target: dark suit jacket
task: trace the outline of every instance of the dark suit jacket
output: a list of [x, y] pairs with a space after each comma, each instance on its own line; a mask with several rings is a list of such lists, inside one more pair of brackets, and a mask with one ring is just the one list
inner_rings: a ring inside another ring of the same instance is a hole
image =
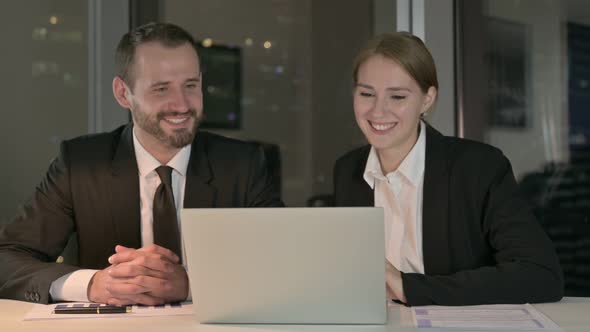
[[[116, 244], [137, 248], [141, 247], [140, 220], [139, 178], [132, 138], [132, 124], [121, 127], [110, 133], [85, 136], [61, 143], [60, 154], [51, 164], [45, 177], [36, 190], [30, 202], [25, 205], [14, 220], [0, 231], [0, 298], [8, 298], [45, 303], [49, 302], [49, 288], [52, 282], [61, 276], [80, 268], [103, 269], [108, 265], [107, 258], [112, 255]], [[199, 131], [193, 143], [187, 173], [184, 203], [185, 208], [283, 206], [278, 190], [269, 177], [262, 150], [255, 144], [246, 143], [205, 132]], [[55, 263], [73, 231], [77, 233], [79, 267]]]
[[[425, 274], [411, 273], [402, 273], [403, 287], [409, 305], [459, 305], [558, 301], [563, 295], [563, 278], [560, 266], [552, 244], [521, 197], [509, 162], [499, 149], [484, 144], [442, 135], [431, 127], [427, 125], [426, 136], [426, 155], [423, 194], [422, 240]], [[334, 172], [335, 202], [337, 206], [374, 206], [374, 193], [362, 177], [370, 150], [368, 145], [346, 154], [337, 161]]]

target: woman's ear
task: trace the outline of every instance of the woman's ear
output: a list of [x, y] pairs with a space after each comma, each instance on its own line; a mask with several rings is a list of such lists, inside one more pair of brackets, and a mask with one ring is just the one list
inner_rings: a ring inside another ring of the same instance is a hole
[[437, 96], [437, 91], [436, 87], [432, 86], [431, 86], [425, 95], [425, 97], [421, 113], [423, 114], [428, 111], [429, 111], [432, 106], [436, 100]]
[[127, 85], [119, 76], [115, 76], [112, 83], [112, 87], [114, 96], [120, 106], [126, 109], [130, 109], [131, 103], [129, 99], [130, 92]]

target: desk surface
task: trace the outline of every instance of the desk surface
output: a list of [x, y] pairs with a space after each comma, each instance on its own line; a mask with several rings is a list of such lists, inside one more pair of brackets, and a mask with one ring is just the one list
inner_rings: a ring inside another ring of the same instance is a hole
[[[160, 317], [122, 319], [122, 318], [83, 319], [52, 321], [22, 321], [23, 316], [36, 304], [9, 300], [0, 300], [0, 330], [13, 332], [30, 331], [56, 332], [73, 331], [99, 331], [103, 332], [132, 331], [150, 332], [155, 331], [179, 332], [188, 331], [211, 332], [271, 332], [276, 331], [289, 332], [294, 331], [317, 332], [355, 332], [420, 331], [436, 332], [436, 329], [419, 330], [411, 327], [404, 327], [400, 325], [400, 312], [407, 309], [396, 305], [390, 307], [388, 324], [384, 326], [347, 326], [279, 325], [270, 325], [266, 326], [256, 325], [199, 325], [192, 316]], [[554, 321], [566, 332], [586, 332], [590, 323], [590, 298], [581, 298], [569, 297], [557, 303], [535, 304], [536, 308], [541, 311]]]

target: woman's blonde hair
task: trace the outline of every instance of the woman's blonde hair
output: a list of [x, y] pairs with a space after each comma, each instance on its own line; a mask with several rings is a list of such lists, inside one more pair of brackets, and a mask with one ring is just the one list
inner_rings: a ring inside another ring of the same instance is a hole
[[435, 64], [431, 54], [424, 44], [421, 39], [407, 32], [396, 32], [394, 33], [387, 33], [379, 35], [370, 40], [366, 46], [357, 54], [353, 64], [353, 81], [355, 85], [357, 84], [359, 67], [372, 56], [379, 55], [392, 60], [401, 65], [419, 85], [423, 93], [427, 93], [428, 89], [432, 86], [438, 90], [438, 82]]

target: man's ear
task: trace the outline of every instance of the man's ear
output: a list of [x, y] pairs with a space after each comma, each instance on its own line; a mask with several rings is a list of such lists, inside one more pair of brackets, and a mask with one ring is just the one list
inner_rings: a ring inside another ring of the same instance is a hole
[[119, 76], [115, 76], [112, 83], [113, 94], [119, 105], [125, 109], [131, 109], [131, 103], [129, 95], [130, 95], [130, 90], [127, 85]]
[[437, 87], [431, 86], [428, 90], [425, 97], [426, 97], [423, 106], [421, 114], [422, 113], [428, 112], [431, 108], [437, 97], [438, 92], [436, 88]]

